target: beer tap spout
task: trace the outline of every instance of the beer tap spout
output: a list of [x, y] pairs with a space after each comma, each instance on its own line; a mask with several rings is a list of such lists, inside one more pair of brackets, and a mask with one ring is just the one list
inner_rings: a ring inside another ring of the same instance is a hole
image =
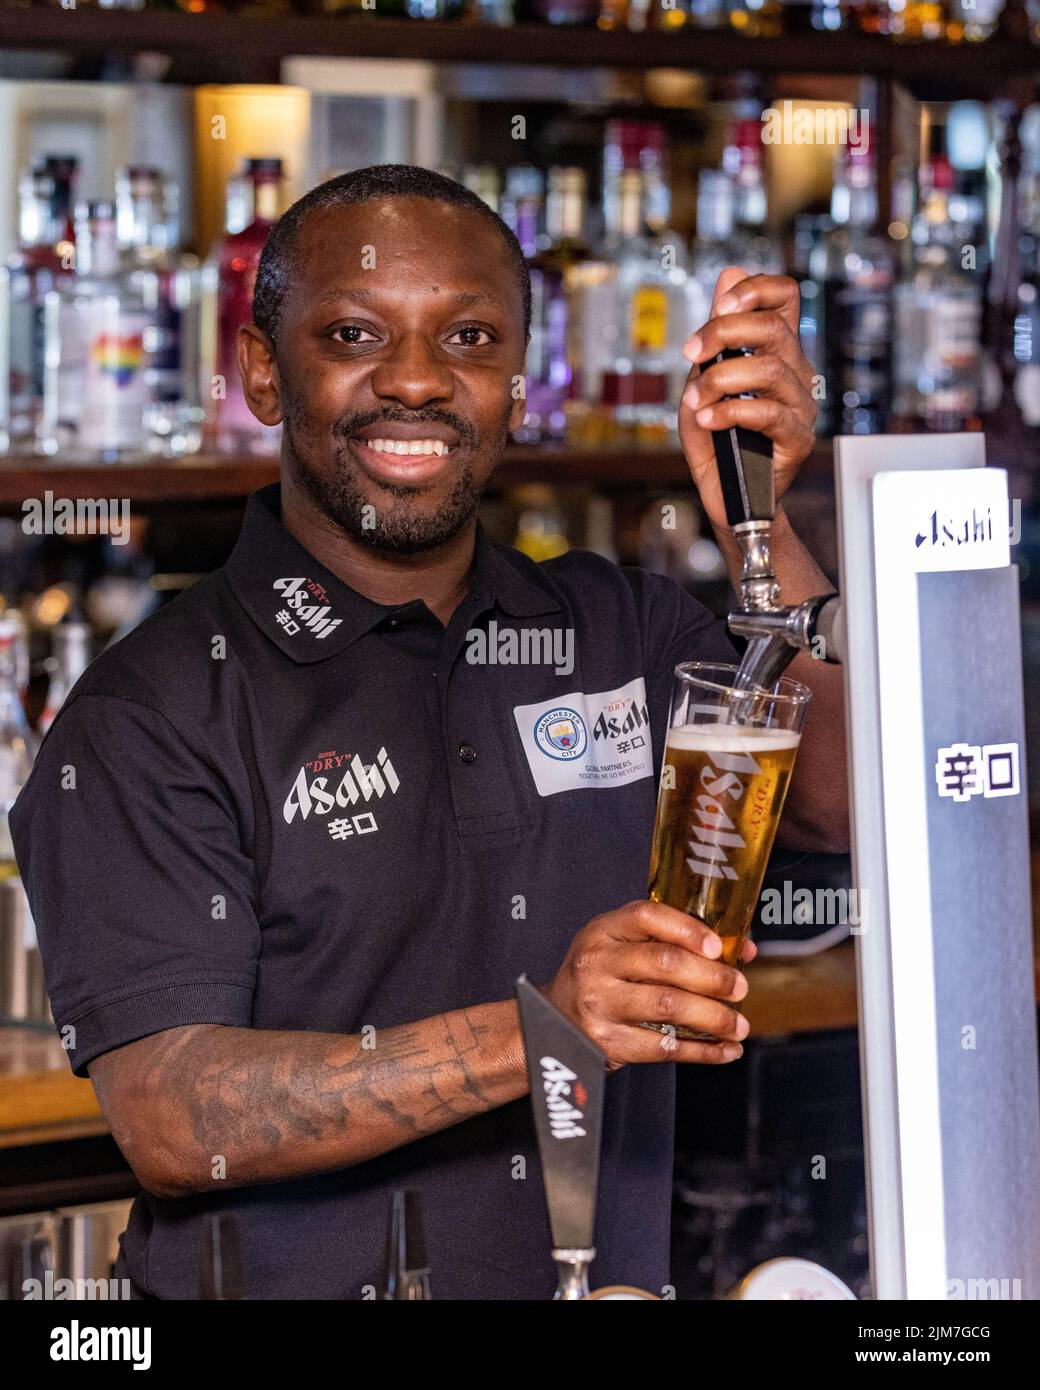
[[740, 605], [728, 615], [728, 625], [732, 633], [748, 640], [737, 681], [737, 685], [769, 689], [802, 649], [829, 663], [840, 663], [844, 656], [845, 634], [840, 596], [834, 593], [816, 596], [797, 605], [785, 606], [780, 603], [780, 591], [768, 556], [772, 522], [759, 519], [739, 524], [733, 530], [743, 553]]

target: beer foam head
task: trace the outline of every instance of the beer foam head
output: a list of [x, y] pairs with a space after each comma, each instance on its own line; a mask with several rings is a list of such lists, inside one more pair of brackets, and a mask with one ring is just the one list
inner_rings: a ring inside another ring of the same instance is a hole
[[720, 724], [687, 724], [668, 729], [667, 747], [676, 750], [751, 754], [797, 748], [800, 740], [800, 733], [788, 729]]

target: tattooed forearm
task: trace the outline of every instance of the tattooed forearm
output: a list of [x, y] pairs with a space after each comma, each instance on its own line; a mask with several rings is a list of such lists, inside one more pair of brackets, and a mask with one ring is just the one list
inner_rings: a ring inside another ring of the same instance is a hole
[[89, 1066], [90, 1075], [114, 1136], [145, 1187], [164, 1195], [277, 1180], [350, 1166], [519, 1097], [528, 1087], [515, 1003], [502, 1002], [444, 1014], [414, 1023], [356, 1036], [196, 1025], [168, 1030], [102, 1055]]

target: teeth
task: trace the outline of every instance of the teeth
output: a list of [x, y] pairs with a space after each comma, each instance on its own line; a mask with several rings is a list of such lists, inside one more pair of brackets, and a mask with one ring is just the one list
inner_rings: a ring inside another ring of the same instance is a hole
[[451, 452], [449, 447], [440, 439], [410, 440], [373, 439], [367, 442], [369, 448], [376, 452], [411, 456], [434, 455], [441, 457]]

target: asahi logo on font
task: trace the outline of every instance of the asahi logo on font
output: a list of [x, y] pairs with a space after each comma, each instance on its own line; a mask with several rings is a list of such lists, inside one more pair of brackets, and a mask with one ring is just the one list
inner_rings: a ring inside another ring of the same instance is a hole
[[554, 1139], [566, 1139], [574, 1137], [585, 1137], [587, 1132], [579, 1124], [584, 1121], [583, 1111], [577, 1107], [586, 1104], [588, 1094], [573, 1072], [553, 1057], [542, 1057], [540, 1061], [551, 1133]]
[[933, 511], [926, 521], [925, 527], [916, 534], [915, 545], [918, 549], [925, 544], [941, 549], [953, 546], [982, 543], [993, 539], [991, 507], [980, 515], [973, 506], [970, 515], [958, 520], [951, 518], [940, 518], [937, 511]]

